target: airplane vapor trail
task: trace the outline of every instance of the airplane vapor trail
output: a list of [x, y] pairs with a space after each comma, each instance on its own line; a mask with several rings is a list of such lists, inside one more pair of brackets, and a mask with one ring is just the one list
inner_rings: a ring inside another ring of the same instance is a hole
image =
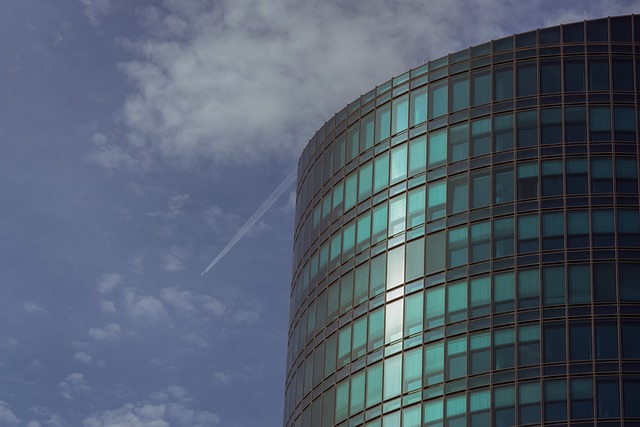
[[202, 277], [205, 274], [219, 262], [242, 238], [255, 224], [269, 209], [286, 190], [294, 181], [296, 177], [296, 169], [294, 169], [278, 186], [260, 206], [257, 210], [236, 233], [226, 246], [222, 250], [213, 260], [201, 274]]

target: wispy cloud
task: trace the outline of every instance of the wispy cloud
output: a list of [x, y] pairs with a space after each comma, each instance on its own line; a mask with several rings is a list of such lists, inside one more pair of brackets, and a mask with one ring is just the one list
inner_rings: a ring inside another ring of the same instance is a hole
[[26, 312], [30, 314], [41, 313], [48, 313], [49, 311], [45, 308], [39, 304], [35, 302], [26, 302], [23, 306], [23, 307]]
[[165, 309], [163, 302], [153, 296], [147, 296], [138, 294], [132, 290], [130, 289], [125, 291], [124, 301], [127, 312], [132, 318], [149, 321], [158, 321], [166, 319], [168, 315]]
[[85, 15], [92, 25], [97, 26], [99, 23], [101, 18], [109, 12], [111, 4], [111, 0], [80, 0], [84, 7], [84, 13]]
[[85, 395], [89, 393], [91, 389], [85, 381], [83, 373], [73, 373], [68, 376], [63, 381], [58, 384], [58, 391], [65, 399], [70, 400], [74, 400], [77, 396]]
[[4, 426], [11, 426], [20, 424], [20, 420], [13, 412], [10, 407], [8, 403], [0, 400], [0, 424]]
[[103, 329], [97, 328], [91, 328], [88, 332], [90, 336], [96, 340], [101, 341], [114, 341], [119, 338], [121, 329], [120, 325], [115, 323], [107, 324]]
[[119, 273], [109, 273], [111, 274], [106, 274], [102, 276], [98, 282], [97, 286], [98, 292], [105, 294], [110, 292], [117, 287], [121, 285], [124, 281], [123, 276]]

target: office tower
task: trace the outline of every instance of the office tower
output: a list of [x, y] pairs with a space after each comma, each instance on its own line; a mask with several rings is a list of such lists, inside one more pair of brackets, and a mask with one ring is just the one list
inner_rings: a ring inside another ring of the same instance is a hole
[[545, 28], [499, 39], [440, 58], [385, 82], [338, 112], [315, 134], [301, 156], [299, 165], [284, 426], [290, 427], [366, 426], [371, 427], [554, 425], [640, 425], [640, 230], [638, 188], [638, 87], [640, 83], [640, 16], [623, 16]]

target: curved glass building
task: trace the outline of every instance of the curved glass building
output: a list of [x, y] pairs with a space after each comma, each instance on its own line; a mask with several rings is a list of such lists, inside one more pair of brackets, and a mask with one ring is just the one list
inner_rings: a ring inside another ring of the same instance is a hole
[[640, 230], [638, 188], [638, 110], [640, 79], [640, 16], [624, 16], [541, 29], [496, 40], [435, 60], [386, 82], [347, 106], [326, 123], [308, 143], [299, 164], [285, 411], [285, 427], [375, 427], [563, 425], [640, 426]]

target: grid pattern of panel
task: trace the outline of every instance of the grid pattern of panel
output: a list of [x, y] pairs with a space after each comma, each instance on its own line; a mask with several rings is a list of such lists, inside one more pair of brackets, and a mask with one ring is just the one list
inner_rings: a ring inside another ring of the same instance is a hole
[[285, 426], [305, 427], [354, 426], [503, 426], [599, 420], [616, 426], [640, 416], [640, 298], [640, 214], [638, 196], [638, 91], [640, 79], [640, 16], [626, 16], [542, 29], [486, 43], [431, 62], [395, 78], [356, 100], [326, 123], [305, 148], [299, 164], [285, 405]]

